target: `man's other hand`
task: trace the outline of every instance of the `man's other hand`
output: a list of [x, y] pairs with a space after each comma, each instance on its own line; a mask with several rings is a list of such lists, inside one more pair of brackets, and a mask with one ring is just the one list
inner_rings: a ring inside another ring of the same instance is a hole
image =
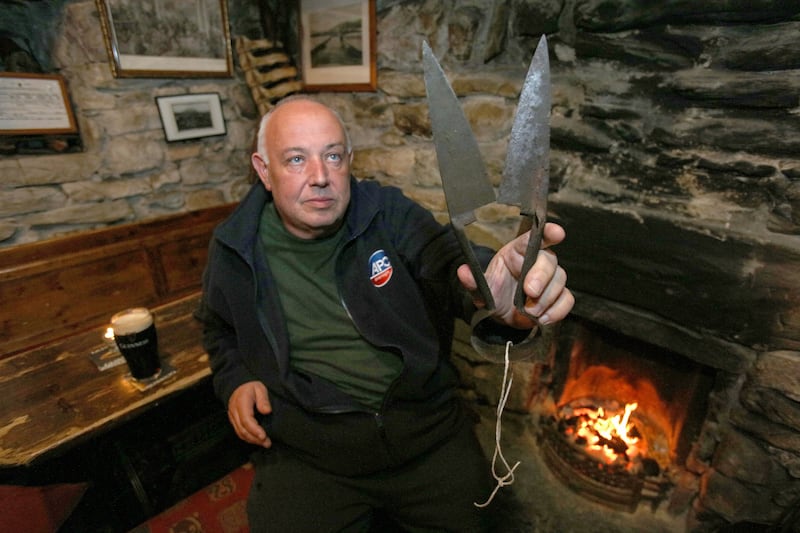
[[255, 412], [265, 415], [269, 414], [272, 410], [266, 385], [259, 381], [250, 381], [239, 386], [230, 397], [228, 403], [228, 417], [238, 437], [246, 442], [268, 448], [272, 445], [271, 440], [255, 417]]

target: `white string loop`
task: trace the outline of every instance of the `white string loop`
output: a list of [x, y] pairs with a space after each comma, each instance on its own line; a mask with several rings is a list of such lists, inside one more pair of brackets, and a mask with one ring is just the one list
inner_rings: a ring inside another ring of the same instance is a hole
[[[497, 483], [486, 502], [482, 503], [473, 502], [475, 506], [481, 508], [487, 507], [492, 501], [500, 488], [513, 484], [514, 480], [514, 470], [521, 464], [520, 460], [516, 462], [513, 467], [510, 467], [503, 454], [501, 448], [502, 421], [501, 419], [504, 408], [510, 394], [513, 379], [513, 375], [509, 375], [510, 365], [509, 351], [513, 343], [509, 341], [506, 344], [503, 382], [496, 412], [497, 414], [495, 434], [495, 448], [492, 461], [492, 474]], [[504, 475], [500, 476], [497, 472], [496, 465], [499, 457], [506, 471]]]

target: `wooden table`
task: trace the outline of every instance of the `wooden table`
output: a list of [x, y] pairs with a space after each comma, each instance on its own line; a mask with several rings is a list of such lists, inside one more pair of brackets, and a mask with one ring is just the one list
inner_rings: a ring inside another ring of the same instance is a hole
[[198, 294], [153, 309], [159, 338], [159, 348], [163, 359], [177, 371], [173, 376], [145, 391], [137, 390], [125, 376], [129, 372], [125, 364], [101, 372], [89, 357], [90, 353], [103, 345], [103, 327], [88, 331], [26, 351], [0, 361], [0, 467], [26, 466], [44, 457], [53, 455], [101, 433], [144, 412], [165, 398], [199, 383], [211, 375], [207, 355], [201, 345], [202, 326], [192, 315], [199, 302]]

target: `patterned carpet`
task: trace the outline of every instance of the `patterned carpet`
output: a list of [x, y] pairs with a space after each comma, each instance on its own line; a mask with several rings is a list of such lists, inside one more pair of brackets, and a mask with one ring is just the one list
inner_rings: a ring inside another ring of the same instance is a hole
[[249, 533], [246, 512], [246, 500], [254, 475], [254, 471], [251, 463], [246, 463], [234, 471], [133, 529], [130, 533]]

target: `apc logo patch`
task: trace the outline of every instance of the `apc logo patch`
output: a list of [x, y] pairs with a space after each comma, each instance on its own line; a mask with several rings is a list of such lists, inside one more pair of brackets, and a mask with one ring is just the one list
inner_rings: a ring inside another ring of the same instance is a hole
[[388, 257], [383, 249], [381, 249], [374, 252], [369, 258], [370, 280], [375, 287], [382, 287], [388, 283], [392, 276], [393, 268]]

